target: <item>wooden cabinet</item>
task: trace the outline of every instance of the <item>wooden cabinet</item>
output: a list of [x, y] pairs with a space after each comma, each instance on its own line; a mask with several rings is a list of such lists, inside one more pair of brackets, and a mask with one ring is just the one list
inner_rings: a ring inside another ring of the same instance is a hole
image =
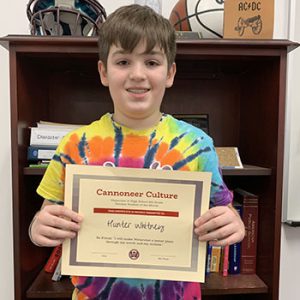
[[[286, 71], [287, 53], [298, 45], [289, 41], [275, 40], [260, 41], [232, 40], [178, 40], [177, 73], [173, 88], [166, 91], [162, 111], [173, 114], [196, 114], [205, 113], [209, 115], [210, 135], [214, 138], [216, 146], [238, 146], [245, 169], [224, 171], [224, 179], [230, 188], [241, 187], [259, 195], [259, 224], [256, 275], [236, 275], [225, 278], [216, 274], [210, 275], [203, 287], [204, 299], [278, 299], [283, 161]], [[15, 299], [44, 298], [69, 298], [72, 288], [67, 278], [57, 283], [53, 283], [48, 275], [41, 271], [51, 249], [35, 247], [29, 240], [27, 232], [30, 221], [42, 203], [35, 191], [43, 173], [42, 169], [29, 169], [26, 156], [30, 133], [28, 128], [41, 119], [55, 122], [88, 123], [96, 119], [106, 111], [112, 111], [112, 106], [107, 89], [101, 86], [97, 70], [97, 43], [95, 38], [9, 36], [1, 39], [1, 44], [9, 50], [10, 58], [11, 102], [11, 130], [12, 152], [14, 245], [15, 289]]]

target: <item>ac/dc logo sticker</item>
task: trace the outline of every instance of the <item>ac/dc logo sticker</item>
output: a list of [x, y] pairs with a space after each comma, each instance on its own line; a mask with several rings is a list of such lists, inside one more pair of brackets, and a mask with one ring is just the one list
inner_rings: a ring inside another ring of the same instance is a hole
[[134, 249], [131, 249], [133, 250], [130, 250], [128, 256], [129, 254], [129, 258], [133, 260], [137, 260], [138, 259], [140, 255], [138, 250]]

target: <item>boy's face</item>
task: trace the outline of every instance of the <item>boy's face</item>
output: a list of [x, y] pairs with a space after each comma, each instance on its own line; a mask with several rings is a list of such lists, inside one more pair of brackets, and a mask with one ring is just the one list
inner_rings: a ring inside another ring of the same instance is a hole
[[98, 66], [102, 84], [109, 87], [114, 106], [114, 120], [123, 125], [138, 129], [140, 127], [150, 127], [156, 124], [161, 117], [160, 110], [161, 103], [165, 92], [165, 89], [172, 86], [176, 70], [175, 62], [168, 70], [167, 57], [157, 45], [151, 53], [145, 53], [145, 44], [141, 41], [132, 53], [125, 52], [120, 46], [112, 45], [109, 52], [106, 69], [100, 60]]

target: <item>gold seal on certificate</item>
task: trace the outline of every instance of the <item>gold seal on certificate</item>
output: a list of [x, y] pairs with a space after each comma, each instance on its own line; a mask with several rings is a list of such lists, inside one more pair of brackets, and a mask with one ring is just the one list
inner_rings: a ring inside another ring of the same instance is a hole
[[197, 236], [193, 233], [195, 219], [208, 210], [211, 181], [211, 173], [199, 172], [176, 171], [73, 165], [66, 165], [65, 205], [85, 217], [80, 231], [74, 239], [65, 241], [63, 245], [62, 264], [62, 274], [71, 275], [109, 277], [122, 277], [169, 280], [203, 282], [205, 273], [206, 243], [198, 241]]

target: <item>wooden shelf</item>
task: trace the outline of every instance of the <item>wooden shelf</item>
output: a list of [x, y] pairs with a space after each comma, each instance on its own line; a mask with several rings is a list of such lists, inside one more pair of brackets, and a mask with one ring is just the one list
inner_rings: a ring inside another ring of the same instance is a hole
[[240, 169], [229, 169], [223, 168], [222, 170], [222, 174], [225, 176], [268, 176], [272, 174], [272, 170], [270, 168], [266, 168], [252, 165], [248, 165], [244, 164], [244, 167]]
[[72, 292], [74, 288], [69, 278], [64, 275], [61, 280], [57, 282], [51, 280], [53, 274], [46, 273], [43, 269], [38, 275], [29, 289], [27, 290], [26, 295], [29, 298], [41, 298], [39, 299], [48, 298], [55, 298], [62, 299], [66, 298], [71, 299]]
[[207, 276], [205, 284], [202, 284], [202, 295], [219, 295], [242, 294], [250, 294], [267, 293], [268, 289], [267, 285], [255, 274], [248, 275], [244, 274], [234, 275], [229, 275], [225, 277], [217, 273], [212, 273]]
[[[250, 275], [246, 275], [242, 274], [238, 275], [230, 275], [226, 277], [216, 273], [208, 275], [206, 279], [206, 283], [202, 285], [202, 295], [215, 295], [246, 294], [268, 293], [268, 289], [266, 285], [256, 274]], [[61, 281], [55, 282], [51, 280], [52, 275], [47, 273], [42, 270], [26, 293], [28, 298], [57, 298], [59, 299], [70, 298], [73, 290], [73, 287], [68, 277], [63, 277]]]
[[[266, 168], [257, 166], [249, 165], [244, 165], [244, 168], [240, 169], [223, 169], [222, 172], [224, 176], [267, 176], [271, 175], [272, 172], [270, 168]], [[46, 168], [42, 168], [26, 167], [24, 169], [24, 175], [43, 175], [45, 172]]]
[[24, 175], [44, 175], [44, 174], [46, 170], [46, 168], [42, 168], [38, 167], [37, 168], [33, 167], [25, 167], [24, 170]]

